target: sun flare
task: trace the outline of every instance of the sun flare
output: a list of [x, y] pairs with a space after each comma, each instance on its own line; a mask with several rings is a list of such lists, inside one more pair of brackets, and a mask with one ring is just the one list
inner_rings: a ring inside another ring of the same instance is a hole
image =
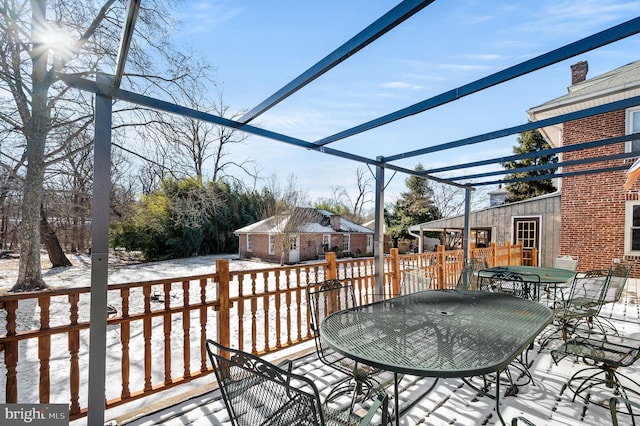
[[68, 57], [73, 54], [75, 43], [74, 39], [64, 29], [52, 26], [47, 26], [40, 31], [38, 35], [42, 48], [52, 52], [54, 56], [62, 58]]

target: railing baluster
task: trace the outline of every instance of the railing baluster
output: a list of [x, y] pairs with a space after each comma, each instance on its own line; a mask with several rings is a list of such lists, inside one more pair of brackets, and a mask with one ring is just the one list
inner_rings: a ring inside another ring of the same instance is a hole
[[152, 335], [151, 297], [151, 285], [146, 285], [143, 287], [144, 307], [143, 329], [144, 351], [144, 390], [149, 392], [152, 388], [152, 345], [151, 341]]
[[200, 372], [207, 372], [207, 355], [206, 351], [205, 344], [207, 337], [206, 327], [207, 323], [207, 307], [205, 306], [206, 300], [206, 288], [208, 280], [209, 279], [203, 278], [199, 280], [200, 288], [200, 303], [202, 306], [199, 311], [200, 317]]
[[270, 340], [269, 335], [270, 337], [270, 314], [270, 300], [271, 296], [269, 293], [268, 285], [267, 285], [269, 278], [269, 272], [263, 272], [262, 275], [263, 282], [265, 283], [264, 288], [264, 295], [262, 298], [262, 302], [264, 315], [263, 328], [264, 342], [263, 351], [267, 352], [271, 349]]
[[[191, 310], [185, 310], [182, 315], [183, 333], [183, 362], [184, 366], [183, 377], [187, 378], [191, 377], [191, 370], [190, 366], [191, 350], [190, 328], [191, 320]], [[190, 284], [189, 280], [182, 281], [183, 297], [183, 304], [185, 308], [190, 306], [189, 292]]]
[[[70, 389], [70, 403], [70, 415], [75, 415], [80, 413], [79, 397], [80, 379], [79, 357], [80, 339], [80, 330], [70, 330], [68, 337], [68, 347], [70, 355], [70, 373], [69, 377]], [[69, 294], [68, 298], [70, 306], [70, 325], [74, 325], [78, 324], [78, 305], [80, 297], [79, 293]]]
[[170, 311], [171, 291], [171, 282], [165, 282], [163, 286], [164, 300], [164, 306], [165, 314], [163, 315], [164, 341], [164, 383], [167, 384], [171, 383], [172, 379], [172, 347], [171, 342], [172, 320]]
[[[11, 340], [4, 344], [6, 375], [6, 403], [18, 403], [18, 398], [17, 371], [17, 367], [19, 356], [19, 341], [15, 340]], [[6, 337], [12, 337], [16, 335], [16, 331], [17, 325], [16, 320], [17, 316], [16, 313], [19, 302], [17, 301], [8, 301], [4, 302], [4, 308], [7, 312], [6, 321]]]
[[[45, 335], [38, 337], [38, 356], [40, 365], [39, 392], [39, 399], [41, 403], [50, 403], [50, 369], [51, 347], [51, 336], [48, 334]], [[50, 319], [50, 302], [51, 300], [49, 296], [38, 297], [38, 301], [40, 308], [40, 331], [45, 331], [49, 329]]]
[[237, 275], [238, 282], [239, 294], [237, 305], [238, 334], [238, 346], [240, 350], [244, 350], [244, 327], [245, 305], [245, 300], [243, 291], [245, 275]]
[[[274, 273], [275, 277], [275, 297], [276, 323], [275, 325], [276, 329], [276, 348], [281, 348], [282, 346], [281, 340], [282, 314], [282, 291], [280, 281], [280, 275], [277, 271]], [[285, 317], [285, 323], [287, 327], [286, 335], [290, 337], [291, 329], [288, 325], [287, 321], [287, 317]]]
[[256, 315], [257, 313], [256, 280], [256, 272], [250, 274], [251, 278], [251, 327], [251, 349], [252, 353], [257, 353], [257, 319]]
[[127, 399], [131, 394], [129, 385], [130, 383], [130, 347], [129, 349], [130, 335], [129, 306], [129, 297], [130, 293], [129, 288], [124, 288], [120, 291], [122, 303], [122, 317], [127, 321], [123, 321], [120, 325], [121, 335], [120, 339], [122, 347], [121, 372], [122, 378], [122, 388], [121, 399]]

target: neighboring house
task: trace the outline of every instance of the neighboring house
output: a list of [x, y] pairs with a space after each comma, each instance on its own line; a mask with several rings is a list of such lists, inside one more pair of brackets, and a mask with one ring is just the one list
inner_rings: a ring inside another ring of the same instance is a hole
[[328, 251], [336, 251], [339, 256], [348, 256], [361, 254], [372, 253], [374, 232], [370, 229], [325, 210], [306, 208], [299, 208], [296, 216], [304, 218], [303, 222], [289, 232], [287, 224], [291, 219], [291, 215], [285, 214], [271, 217], [234, 231], [235, 235], [239, 237], [239, 254], [241, 258], [256, 258], [266, 261], [280, 262], [282, 255], [281, 241], [287, 241], [283, 260], [287, 263], [319, 259]]
[[[470, 213], [470, 242], [477, 247], [488, 247], [492, 243], [502, 245], [508, 242], [515, 244], [522, 243], [526, 254], [533, 246], [538, 249], [537, 265], [551, 265], [555, 256], [559, 253], [560, 211], [561, 197], [559, 191], [525, 200], [506, 204], [499, 204], [494, 200], [490, 201], [490, 207], [476, 211]], [[464, 228], [464, 216], [460, 215], [411, 226], [408, 231], [422, 236], [424, 232], [433, 231], [444, 232], [449, 235], [461, 235]], [[502, 191], [495, 191], [498, 197], [503, 196]], [[461, 238], [457, 239], [461, 247]]]
[[[578, 271], [605, 268], [618, 261], [635, 261], [640, 259], [640, 181], [629, 191], [623, 190], [626, 177], [624, 166], [631, 166], [638, 156], [626, 158], [609, 159], [597, 165], [606, 168], [621, 166], [623, 170], [589, 174], [564, 176], [557, 181], [559, 192], [515, 203], [492, 207], [471, 214], [470, 219], [472, 231], [471, 242], [478, 244], [478, 235], [491, 242], [503, 243], [507, 241], [515, 243], [521, 240], [539, 241], [539, 265], [550, 266], [556, 254], [571, 254], [579, 257]], [[530, 121], [536, 121], [620, 100], [640, 96], [640, 60], [587, 80], [588, 63], [580, 61], [571, 67], [572, 81], [567, 94], [527, 110]], [[593, 141], [640, 132], [640, 105], [539, 129], [552, 148]], [[561, 153], [559, 161], [568, 161], [590, 157], [613, 156], [629, 152], [637, 152], [640, 157], [640, 135], [638, 140], [606, 145], [595, 148]], [[413, 226], [411, 229], [463, 229], [463, 216]], [[590, 167], [584, 164], [580, 166], [565, 166], [558, 172], [569, 173]], [[632, 275], [637, 277], [640, 271], [634, 270]], [[537, 222], [529, 218], [540, 218]]]

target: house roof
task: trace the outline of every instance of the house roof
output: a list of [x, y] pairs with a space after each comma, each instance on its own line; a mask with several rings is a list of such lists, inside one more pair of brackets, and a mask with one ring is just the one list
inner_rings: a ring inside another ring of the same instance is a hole
[[[464, 228], [464, 214], [452, 217], [440, 219], [415, 225], [409, 226], [409, 232], [430, 231], [439, 231], [447, 229], [460, 229]], [[545, 198], [558, 197], [561, 195], [560, 190], [552, 193], [546, 194], [520, 201], [492, 206], [481, 209], [471, 212], [472, 215], [481, 212], [494, 209], [510, 209], [522, 204], [534, 202]], [[482, 227], [472, 226], [473, 229], [483, 228], [487, 228], [487, 226]]]
[[[640, 95], [640, 61], [636, 61], [600, 75], [569, 86], [567, 94], [551, 100], [532, 108], [527, 111], [530, 121], [536, 121], [552, 117], [629, 98]], [[563, 125], [559, 124], [541, 129], [545, 138], [552, 146], [559, 147], [562, 141], [561, 134]]]
[[[340, 216], [326, 210], [319, 209], [303, 208], [309, 211], [308, 219], [299, 229], [296, 233], [358, 233], [373, 234], [374, 231], [364, 226], [360, 225]], [[285, 229], [287, 224], [291, 217], [290, 213], [270, 217], [264, 220], [251, 224], [239, 229], [235, 230], [233, 234], [252, 233], [256, 234], [260, 233], [267, 234], [280, 233]], [[334, 218], [332, 225], [332, 217]]]

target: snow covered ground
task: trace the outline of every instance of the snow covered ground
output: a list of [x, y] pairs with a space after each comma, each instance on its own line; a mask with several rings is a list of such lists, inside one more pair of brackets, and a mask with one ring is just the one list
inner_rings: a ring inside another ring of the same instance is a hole
[[[127, 264], [114, 257], [110, 259], [109, 284], [171, 278], [215, 273], [216, 259], [223, 257], [230, 260], [230, 271], [270, 268], [275, 265], [262, 262], [239, 260], [236, 255], [205, 256], [149, 263]], [[20, 342], [18, 371], [18, 402], [38, 402], [39, 363], [37, 341], [29, 340]], [[52, 336], [50, 374], [52, 393], [50, 403], [69, 403], [69, 351], [66, 333]], [[43, 266], [43, 276], [47, 285], [53, 288], [64, 288], [90, 285], [91, 261], [89, 256], [70, 256], [73, 266], [51, 269], [44, 255]], [[108, 348], [107, 373], [107, 399], [120, 396], [120, 362], [121, 346], [119, 326], [109, 326], [107, 330], [107, 343]], [[39, 326], [40, 310], [35, 300], [20, 302], [17, 321], [19, 330]], [[88, 377], [88, 332], [81, 332], [80, 360], [81, 380], [80, 406], [86, 406]], [[0, 292], [7, 291], [15, 284], [18, 273], [18, 259], [0, 259]], [[50, 309], [51, 325], [68, 324], [69, 306], [64, 296], [52, 298]], [[165, 392], [119, 407], [114, 415], [137, 409], [170, 396]], [[130, 354], [138, 356], [144, 352], [143, 339], [133, 337], [143, 332], [134, 326], [131, 331]], [[131, 371], [131, 391], [138, 390], [143, 380], [144, 368], [133, 365]], [[89, 295], [80, 298], [78, 315], [81, 322], [89, 319]], [[212, 375], [205, 380], [195, 381], [172, 390], [173, 394], [185, 392], [211, 382]], [[152, 346], [159, 349], [164, 339], [161, 322], [154, 325]], [[130, 301], [131, 312], [142, 312], [143, 299], [132, 294]], [[5, 390], [6, 368], [3, 361], [0, 365], [0, 388]], [[0, 311], [0, 334], [7, 333], [4, 329], [6, 322], [4, 309]], [[162, 349], [154, 353], [154, 365], [162, 365]], [[192, 350], [192, 366], [199, 366], [199, 351]], [[181, 334], [176, 349], [176, 360], [182, 358]], [[180, 371], [183, 366], [177, 363], [173, 365], [174, 371]], [[85, 418], [71, 423], [81, 425], [86, 423]], [[161, 383], [163, 378], [154, 376], [154, 383]], [[179, 324], [173, 329], [181, 330]], [[194, 287], [196, 293], [200, 290]]]

